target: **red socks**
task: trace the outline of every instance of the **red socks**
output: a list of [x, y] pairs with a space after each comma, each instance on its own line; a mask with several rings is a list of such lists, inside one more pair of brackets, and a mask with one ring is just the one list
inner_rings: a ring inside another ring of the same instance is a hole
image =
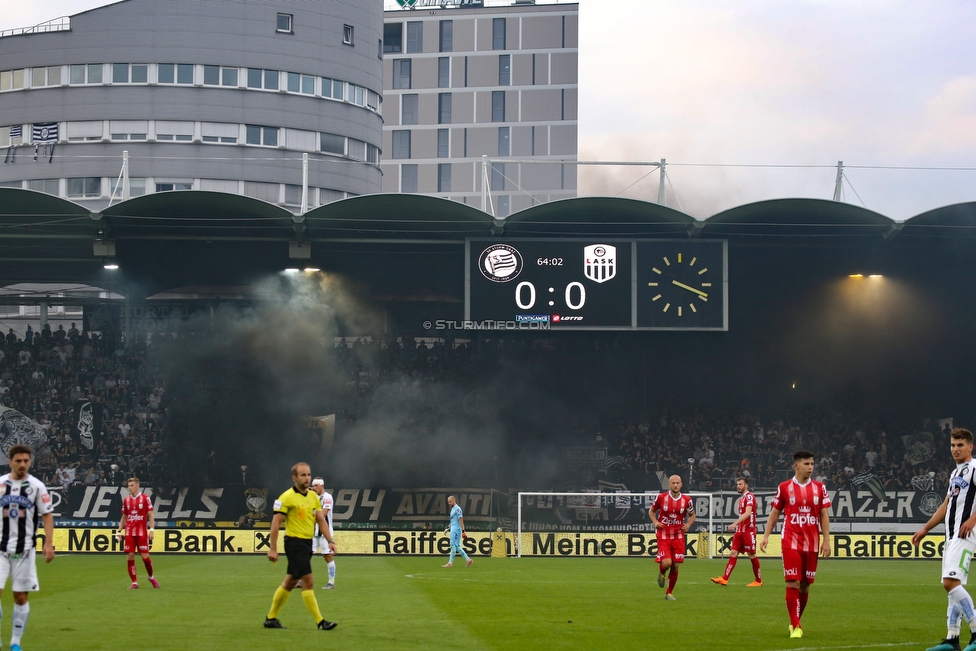
[[729, 579], [732, 573], [737, 561], [737, 557], [730, 557], [727, 564], [723, 577], [726, 581]]
[[[151, 559], [147, 557], [143, 559], [144, 565], [149, 577], [154, 577], [153, 566]], [[134, 575], [134, 568], [133, 573]]]
[[132, 582], [135, 583], [137, 582], [135, 563], [134, 559], [132, 560], [128, 560], [127, 563], [128, 573]]
[[799, 612], [801, 616], [802, 616], [808, 601], [809, 597], [809, 593], [805, 593], [801, 592], [799, 595]]
[[672, 593], [678, 578], [678, 567], [673, 564], [668, 578], [668, 584], [667, 593]]
[[757, 582], [761, 582], [760, 562], [758, 557], [751, 559], [752, 567], [754, 572], [755, 578]]
[[790, 620], [790, 625], [795, 628], [800, 625], [801, 604], [800, 603], [801, 596], [798, 588], [788, 588], [786, 590], [786, 602]]

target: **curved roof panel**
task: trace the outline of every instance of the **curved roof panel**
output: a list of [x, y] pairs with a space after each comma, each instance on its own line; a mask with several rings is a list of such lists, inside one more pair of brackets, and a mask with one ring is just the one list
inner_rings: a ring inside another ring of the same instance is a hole
[[969, 238], [976, 237], [976, 202], [966, 202], [937, 208], [920, 214], [905, 221], [902, 227], [902, 237], [910, 237]]
[[830, 200], [798, 198], [763, 201], [736, 207], [716, 214], [705, 221], [703, 234], [709, 236], [727, 236], [742, 235], [807, 237], [880, 235], [894, 223], [889, 217], [851, 204]]
[[219, 192], [190, 190], [154, 193], [131, 199], [111, 206], [101, 211], [114, 237], [137, 237], [187, 239], [206, 237], [215, 239], [225, 237], [237, 239], [286, 238], [293, 235], [293, 213], [278, 206], [251, 197]]
[[447, 240], [490, 235], [492, 220], [486, 213], [461, 203], [440, 198], [414, 194], [374, 194], [355, 197], [327, 204], [308, 212], [304, 216], [310, 239], [394, 239], [401, 240], [418, 238]]
[[598, 235], [628, 237], [652, 237], [686, 235], [696, 222], [693, 217], [668, 207], [640, 200], [612, 197], [579, 197], [541, 204], [515, 213], [504, 219], [504, 233], [509, 236], [558, 236], [565, 237]]

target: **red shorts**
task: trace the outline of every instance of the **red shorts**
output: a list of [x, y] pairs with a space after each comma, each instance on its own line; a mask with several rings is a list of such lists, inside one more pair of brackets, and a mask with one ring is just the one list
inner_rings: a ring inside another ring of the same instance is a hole
[[124, 549], [125, 553], [133, 553], [137, 551], [141, 554], [150, 552], [148, 536], [144, 535], [132, 536], [126, 535], [124, 539]]
[[657, 539], [658, 552], [654, 562], [661, 563], [664, 558], [671, 558], [673, 563], [683, 563], [686, 549], [684, 535], [675, 539], [666, 539], [659, 536]]
[[747, 532], [743, 532], [735, 531], [731, 545], [731, 551], [742, 552], [749, 554], [756, 554], [756, 531], [752, 530]]
[[799, 581], [803, 583], [812, 584], [815, 580], [818, 561], [818, 552], [806, 552], [784, 548], [783, 552], [784, 576], [786, 581]]

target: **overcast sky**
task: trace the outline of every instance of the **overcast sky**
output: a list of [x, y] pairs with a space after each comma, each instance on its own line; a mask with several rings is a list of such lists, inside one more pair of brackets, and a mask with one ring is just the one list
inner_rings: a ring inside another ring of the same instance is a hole
[[[832, 198], [837, 161], [843, 160], [846, 168], [845, 200], [900, 220], [939, 206], [976, 200], [976, 48], [973, 44], [976, 4], [968, 0], [764, 0], [661, 2], [654, 0], [580, 0], [580, 160], [668, 161], [669, 204], [700, 218], [752, 201], [791, 196]], [[580, 167], [580, 194], [657, 199], [658, 173], [650, 168]], [[0, 29], [25, 26], [110, 3], [102, 0], [0, 0]], [[879, 169], [885, 167], [970, 168], [965, 170]]]

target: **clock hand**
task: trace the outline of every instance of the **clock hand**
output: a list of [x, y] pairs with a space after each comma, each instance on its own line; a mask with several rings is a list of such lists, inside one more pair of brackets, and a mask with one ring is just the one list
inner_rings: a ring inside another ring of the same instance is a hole
[[703, 297], [707, 297], [708, 295], [707, 293], [680, 282], [676, 280], [672, 280], [672, 284], [692, 292], [698, 294]]

